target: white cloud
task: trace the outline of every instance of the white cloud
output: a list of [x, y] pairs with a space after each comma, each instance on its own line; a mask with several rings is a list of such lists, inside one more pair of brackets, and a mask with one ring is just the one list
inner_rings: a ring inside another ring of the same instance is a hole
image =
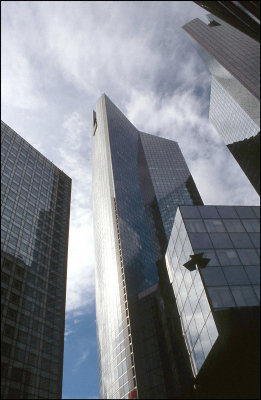
[[178, 141], [204, 201], [211, 204], [258, 204], [258, 198], [240, 169], [209, 122], [207, 115], [210, 78], [208, 73], [181, 26], [193, 18], [205, 15], [205, 11], [191, 2], [3, 2], [2, 9], [2, 93], [3, 120], [22, 134], [44, 154], [72, 178], [72, 190], [66, 306], [67, 314], [75, 318], [93, 309], [94, 301], [94, 253], [92, 225], [91, 178], [91, 113], [100, 94], [105, 92], [126, 115], [138, 129]]
[[78, 112], [73, 112], [65, 117], [62, 124], [63, 130], [63, 141], [59, 150], [60, 159], [59, 163], [69, 174], [72, 179], [72, 190], [68, 258], [66, 312], [75, 317], [77, 312], [82, 313], [90, 312], [93, 308], [94, 296], [94, 258], [93, 225], [91, 207], [91, 171], [90, 148], [90, 142], [87, 135], [88, 129], [88, 125]]

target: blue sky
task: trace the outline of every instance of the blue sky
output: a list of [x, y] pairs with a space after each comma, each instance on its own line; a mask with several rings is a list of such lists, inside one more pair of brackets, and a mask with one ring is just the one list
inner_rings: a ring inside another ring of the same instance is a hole
[[92, 225], [91, 173], [91, 115], [99, 96], [105, 92], [139, 130], [178, 141], [205, 204], [220, 204], [259, 205], [259, 199], [243, 173], [208, 120], [210, 84], [210, 75], [181, 26], [197, 16], [206, 22], [205, 11], [192, 2], [83, 2], [49, 2], [2, 2], [2, 119], [73, 179], [68, 264], [64, 365], [63, 398], [98, 398], [98, 379], [96, 345], [94, 270], [94, 255]]

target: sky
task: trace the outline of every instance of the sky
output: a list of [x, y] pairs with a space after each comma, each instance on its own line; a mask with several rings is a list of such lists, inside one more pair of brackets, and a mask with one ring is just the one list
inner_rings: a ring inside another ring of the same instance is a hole
[[211, 81], [210, 74], [181, 26], [197, 17], [207, 23], [204, 10], [192, 2], [143, 1], [117, 1], [111, 2], [73, 1], [3, 1], [1, 5], [1, 48], [2, 120], [56, 165], [72, 178], [72, 192], [68, 260], [63, 388], [63, 398], [86, 399], [99, 398], [95, 306], [94, 265], [94, 252], [92, 218], [91, 140], [92, 112], [99, 97], [104, 92], [139, 130], [178, 141], [202, 198], [205, 204], [244, 205], [259, 205], [259, 198], [236, 162], [208, 120], [210, 88]]

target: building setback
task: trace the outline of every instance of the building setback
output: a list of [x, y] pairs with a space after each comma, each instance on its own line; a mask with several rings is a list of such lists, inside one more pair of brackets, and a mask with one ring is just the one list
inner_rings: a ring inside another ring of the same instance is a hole
[[6, 124], [1, 121], [1, 271], [1, 397], [12, 399], [47, 399], [61, 398], [62, 386], [65, 311], [68, 236], [71, 188], [71, 179], [29, 144]]
[[198, 19], [194, 19], [183, 27], [212, 75], [209, 118], [219, 134], [259, 195], [260, 193], [260, 76], [260, 43], [240, 31], [217, 17], [210, 14], [206, 16], [211, 21], [208, 25]]
[[183, 338], [175, 301], [166, 302], [166, 293], [173, 299], [173, 291], [168, 279], [165, 263], [165, 254], [178, 204], [194, 205], [203, 204], [179, 147], [176, 142], [138, 131], [109, 99], [105, 94], [98, 100], [93, 117], [93, 161], [93, 202], [96, 266], [96, 302], [98, 345], [100, 370], [100, 398], [169, 398], [178, 397], [191, 382], [193, 378]]

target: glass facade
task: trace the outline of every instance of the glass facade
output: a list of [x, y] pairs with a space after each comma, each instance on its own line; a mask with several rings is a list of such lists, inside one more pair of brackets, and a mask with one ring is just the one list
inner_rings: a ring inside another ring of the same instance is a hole
[[243, 1], [245, 2], [233, 1], [226, 2], [218, 1], [193, 1], [198, 5], [207, 10], [240, 31], [254, 39], [260, 42], [260, 3], [257, 1]]
[[[235, 206], [207, 206], [191, 207], [181, 206], [177, 211], [166, 255], [166, 263], [169, 276], [177, 302], [179, 313], [194, 374], [197, 375], [220, 333], [220, 327], [216, 318], [215, 312], [231, 309], [242, 309], [242, 307], [256, 307], [260, 305], [260, 233], [259, 207]], [[190, 256], [201, 253], [208, 261], [207, 266], [203, 267], [198, 266], [191, 272], [184, 264], [190, 260]]]
[[65, 311], [65, 304], [68, 238], [71, 185], [71, 179], [56, 167], [3, 122], [1, 122], [1, 343], [2, 347], [1, 356], [1, 398], [44, 398], [61, 398]]
[[161, 329], [164, 322], [160, 310], [162, 298], [159, 282], [158, 264], [163, 260], [176, 210], [179, 204], [203, 204], [177, 143], [138, 131], [106, 96], [102, 95], [97, 103], [96, 110], [93, 114], [93, 198], [95, 246], [96, 262], [96, 302], [97, 324], [100, 370], [100, 389], [102, 398], [166, 398], [168, 390], [166, 380], [166, 364], [163, 358]]
[[190, 22], [183, 27], [190, 37], [195, 47], [212, 75], [209, 118], [214, 126], [256, 190], [260, 195], [260, 68], [260, 44], [215, 16], [207, 15], [211, 22], [207, 25], [197, 19]]

